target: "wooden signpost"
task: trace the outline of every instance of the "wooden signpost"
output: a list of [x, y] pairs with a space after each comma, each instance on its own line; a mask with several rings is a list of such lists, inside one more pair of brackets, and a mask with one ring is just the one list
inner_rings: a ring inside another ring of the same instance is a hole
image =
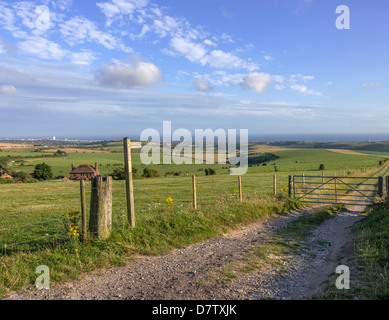
[[130, 138], [123, 138], [124, 150], [125, 169], [126, 187], [127, 209], [128, 223], [132, 226], [130, 227], [135, 227], [135, 211], [134, 204], [133, 181], [132, 170], [131, 147], [131, 142]]

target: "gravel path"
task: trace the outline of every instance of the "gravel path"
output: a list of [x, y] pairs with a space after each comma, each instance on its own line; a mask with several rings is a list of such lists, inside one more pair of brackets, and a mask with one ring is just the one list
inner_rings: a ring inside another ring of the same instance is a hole
[[273, 237], [278, 229], [309, 211], [300, 210], [287, 215], [280, 215], [249, 226], [237, 231], [182, 249], [177, 249], [164, 256], [139, 256], [126, 266], [103, 270], [85, 276], [79, 280], [56, 286], [52, 285], [51, 289], [38, 291], [34, 287], [10, 294], [8, 300], [40, 300], [44, 299], [61, 300], [207, 300], [272, 299], [305, 299], [319, 292], [322, 284], [339, 264], [339, 255], [352, 256], [353, 238], [351, 227], [360, 220], [359, 211], [346, 211], [326, 221], [316, 229], [312, 235], [304, 244], [304, 252], [290, 256], [286, 268], [287, 272], [279, 273], [279, 267], [269, 266], [240, 276], [228, 283], [215, 282], [211, 285], [204, 284], [210, 271], [232, 261], [239, 260], [247, 255], [247, 250]]

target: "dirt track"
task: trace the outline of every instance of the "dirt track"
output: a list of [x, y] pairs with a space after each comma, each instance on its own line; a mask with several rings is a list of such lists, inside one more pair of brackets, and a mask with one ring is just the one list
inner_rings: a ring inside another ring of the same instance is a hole
[[[247, 250], [273, 237], [276, 231], [306, 212], [302, 211], [286, 215], [282, 215], [250, 226], [238, 231], [191, 246], [185, 249], [178, 249], [165, 256], [147, 257], [141, 256], [126, 266], [96, 272], [81, 279], [54, 287], [49, 290], [38, 291], [33, 287], [11, 294], [8, 299], [15, 300], [29, 299], [104, 300], [119, 299], [132, 300], [137, 299], [144, 300], [192, 300], [287, 299], [306, 299], [320, 292], [322, 284], [340, 263], [340, 255], [349, 258], [346, 263], [352, 263], [353, 249], [353, 238], [351, 227], [361, 219], [358, 211], [348, 211], [326, 221], [316, 229], [312, 235], [304, 244], [303, 253], [288, 255], [288, 261], [285, 265], [286, 272], [280, 272], [279, 266], [269, 266], [240, 276], [227, 283], [215, 281], [210, 285], [205, 284], [208, 280], [210, 271], [221, 266], [243, 258], [247, 255]], [[269, 257], [276, 259], [280, 257]]]

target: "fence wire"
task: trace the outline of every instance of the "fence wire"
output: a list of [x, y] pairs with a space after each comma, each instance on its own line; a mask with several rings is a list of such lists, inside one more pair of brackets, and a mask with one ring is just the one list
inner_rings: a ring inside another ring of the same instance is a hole
[[[0, 250], [0, 254], [11, 254], [15, 252], [21, 252], [38, 250], [49, 247], [56, 247], [80, 237], [81, 233], [81, 215], [80, 186], [77, 182], [62, 184], [57, 193], [51, 189], [43, 188], [38, 192], [23, 185], [19, 185], [10, 191], [0, 190]], [[281, 194], [288, 195], [288, 173], [276, 173], [278, 185], [274, 186], [274, 174], [254, 174], [241, 177], [242, 189], [239, 190], [238, 177], [226, 175], [212, 176], [196, 176], [196, 198], [198, 207], [210, 205], [220, 205], [224, 203], [239, 202], [241, 192], [244, 199], [249, 199], [265, 197]], [[134, 198], [137, 221], [151, 217], [156, 214], [162, 214], [171, 208], [179, 208], [185, 210], [192, 210], [194, 206], [192, 177], [174, 177], [161, 181], [154, 179], [134, 180]], [[122, 227], [127, 220], [126, 186], [124, 181], [113, 181], [112, 194], [112, 223], [113, 229]], [[87, 212], [89, 212], [91, 193], [91, 183], [86, 183], [86, 194]], [[315, 182], [305, 180], [297, 182], [300, 184], [305, 183], [306, 189], [315, 187]], [[362, 185], [356, 180], [352, 185], [356, 188]], [[376, 184], [366, 182], [363, 186], [370, 187]], [[89, 214], [87, 214], [87, 224], [89, 227]], [[349, 176], [357, 176], [354, 172]]]

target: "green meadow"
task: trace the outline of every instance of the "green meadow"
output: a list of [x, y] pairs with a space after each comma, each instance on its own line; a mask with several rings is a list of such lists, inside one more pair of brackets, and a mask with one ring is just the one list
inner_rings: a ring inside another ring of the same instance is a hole
[[[377, 165], [380, 161], [388, 156], [384, 153], [370, 154], [364, 155], [343, 154], [319, 149], [291, 149], [271, 153], [279, 157], [279, 159], [271, 161], [264, 166], [262, 164], [250, 166], [247, 174], [256, 173], [285, 172], [302, 172], [317, 171], [320, 165], [323, 164], [328, 172], [336, 170], [355, 170], [370, 167]], [[11, 169], [33, 173], [35, 165], [44, 162], [51, 166], [55, 176], [69, 176], [73, 161], [76, 166], [83, 164], [89, 164], [93, 166], [98, 163], [101, 175], [110, 175], [116, 167], [123, 166], [124, 162], [124, 158], [123, 153], [70, 153], [65, 157], [51, 157], [39, 158], [39, 154], [33, 153], [17, 153], [13, 154], [8, 152], [6, 153], [0, 153], [0, 157], [6, 157], [9, 155], [20, 156], [26, 159], [21, 163], [15, 160], [9, 164]], [[160, 176], [164, 176], [168, 173], [178, 173], [181, 175], [205, 175], [204, 169], [211, 168], [217, 171], [217, 175], [228, 175], [230, 164], [194, 164], [194, 160], [189, 164], [175, 165], [174, 158], [171, 164], [152, 164], [147, 166], [141, 163], [139, 149], [134, 149], [132, 153], [133, 167], [141, 173], [145, 167], [157, 170]]]
[[[2, 261], [0, 265], [0, 295], [12, 289], [17, 289], [34, 281], [36, 265], [45, 264], [53, 268], [53, 281], [63, 281], [100, 267], [124, 264], [133, 253], [149, 254], [159, 254], [209, 238], [277, 213], [287, 212], [301, 206], [287, 196], [288, 175], [321, 175], [320, 164], [325, 164], [325, 175], [333, 175], [334, 171], [355, 174], [363, 168], [370, 168], [371, 173], [378, 170], [378, 164], [385, 158], [380, 155], [366, 155], [344, 154], [318, 149], [290, 149], [272, 152], [278, 159], [249, 167], [247, 174], [242, 176], [243, 203], [239, 203], [238, 186], [238, 177], [229, 175], [229, 164], [174, 165], [142, 165], [138, 148], [132, 151], [134, 167], [141, 173], [145, 167], [157, 170], [160, 177], [134, 179], [136, 226], [133, 230], [126, 223], [126, 194], [124, 181], [113, 181], [113, 235], [108, 241], [91, 240], [87, 243], [81, 243], [78, 237], [69, 233], [69, 225], [80, 227], [80, 186], [78, 182], [42, 182], [27, 184], [0, 184], [0, 254]], [[123, 166], [123, 153], [119, 153], [119, 145], [109, 146], [116, 151], [111, 153], [71, 153], [64, 157], [35, 158], [35, 152], [23, 154], [23, 162], [13, 160], [9, 165], [13, 169], [32, 173], [36, 164], [44, 162], [52, 166], [55, 175], [69, 176], [72, 162], [77, 165], [98, 162], [101, 174], [108, 175], [117, 167]], [[192, 209], [192, 175], [196, 175], [198, 210]], [[277, 176], [277, 197], [273, 196], [273, 175]], [[91, 185], [88, 181], [86, 185], [88, 212]], [[214, 168], [217, 174], [205, 176], [205, 168]], [[0, 153], [0, 157], [7, 157], [10, 153]], [[174, 172], [180, 175], [165, 174]]]

